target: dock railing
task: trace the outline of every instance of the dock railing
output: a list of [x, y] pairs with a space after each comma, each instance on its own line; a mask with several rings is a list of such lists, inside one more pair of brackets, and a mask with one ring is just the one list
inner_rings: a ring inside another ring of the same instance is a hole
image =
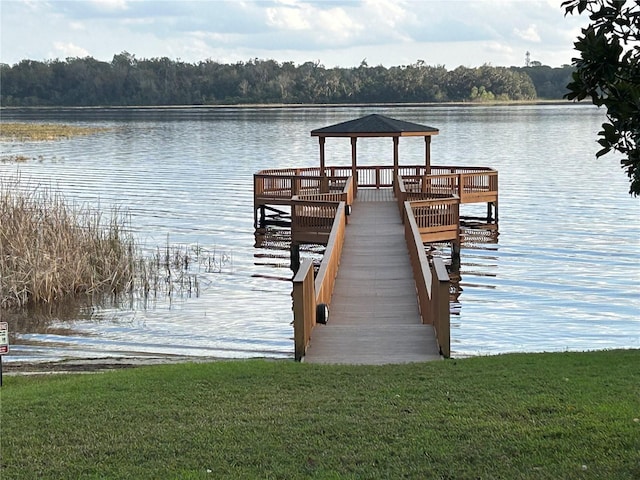
[[421, 191], [439, 194], [454, 194], [460, 196], [460, 203], [498, 202], [498, 173], [496, 170], [484, 167], [453, 167], [439, 166], [437, 167], [432, 167], [430, 175], [424, 175], [421, 179]]
[[294, 356], [296, 361], [301, 361], [305, 354], [311, 335], [311, 333], [316, 324], [316, 308], [313, 260], [306, 258], [301, 261], [300, 267], [293, 279], [293, 307], [294, 319], [293, 323], [294, 329]]
[[398, 179], [394, 187], [394, 192], [401, 217], [404, 215], [404, 202], [407, 201], [431, 200], [443, 198], [453, 198], [454, 193], [447, 191], [448, 193], [441, 191], [438, 193], [423, 189], [424, 184], [421, 176], [415, 176], [407, 178], [406, 176], [398, 175]]
[[312, 331], [316, 324], [316, 311], [319, 305], [323, 304], [329, 306], [333, 293], [344, 242], [346, 223], [346, 202], [340, 202], [337, 207], [326, 249], [317, 274], [314, 279], [313, 262], [309, 259], [303, 259], [299, 269], [293, 279], [293, 297], [295, 358], [298, 362], [304, 357]]
[[336, 177], [328, 177], [333, 186], [338, 179], [343, 186], [341, 190], [328, 191], [324, 193], [319, 192], [315, 193], [305, 193], [294, 196], [293, 200], [305, 201], [328, 202], [338, 202], [343, 201], [349, 208], [353, 203], [354, 199], [353, 178], [351, 176], [344, 178], [336, 179]]
[[292, 242], [301, 243], [311, 243], [324, 244], [327, 242], [331, 232], [338, 207], [341, 202], [305, 200], [293, 199], [291, 209], [291, 236]]
[[405, 222], [405, 202], [410, 202], [413, 215], [422, 238], [424, 242], [457, 241], [459, 236], [459, 205], [460, 201], [458, 195], [443, 188], [448, 183], [441, 183], [436, 192], [424, 188], [426, 183], [422, 182], [416, 188], [412, 178], [408, 183], [405, 177], [399, 175], [396, 184], [396, 197], [401, 216]]
[[407, 201], [404, 205], [404, 218], [405, 236], [415, 281], [416, 289], [422, 322], [433, 325], [441, 355], [447, 358], [450, 357], [450, 323], [449, 292], [450, 280], [444, 264], [441, 258], [435, 256], [430, 262], [427, 256], [418, 226], [412, 210], [411, 203]]
[[414, 200], [409, 202], [416, 225], [423, 242], [428, 243], [447, 241], [458, 241], [460, 228], [459, 211], [459, 198], [455, 195], [450, 197], [421, 200]]
[[[417, 194], [422, 193], [434, 196], [455, 194], [459, 196], [461, 203], [490, 202], [498, 203], [498, 174], [496, 170], [484, 167], [432, 166], [428, 175], [425, 165], [398, 166], [397, 173], [403, 177], [407, 193]], [[343, 192], [346, 181], [354, 174], [351, 166], [329, 166], [324, 169], [325, 175], [320, 177], [320, 169], [316, 167], [291, 169], [280, 169], [264, 170], [254, 175], [254, 202], [257, 206], [261, 204], [288, 204], [294, 196]], [[393, 183], [395, 170], [393, 166], [356, 166], [356, 178], [352, 178], [351, 190], [355, 193], [358, 188], [378, 188], [398, 187]]]
[[291, 210], [291, 232], [293, 241], [301, 243], [315, 243], [324, 244], [329, 241], [331, 231], [334, 227], [334, 222], [340, 202], [344, 203], [345, 217], [350, 213], [350, 209], [354, 199], [353, 178], [349, 177], [344, 180], [342, 191], [331, 193], [309, 193], [292, 197]]

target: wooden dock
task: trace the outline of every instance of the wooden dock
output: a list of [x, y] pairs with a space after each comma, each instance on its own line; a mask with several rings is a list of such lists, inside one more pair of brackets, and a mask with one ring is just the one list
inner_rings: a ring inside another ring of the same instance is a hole
[[328, 323], [314, 327], [304, 361], [312, 363], [357, 364], [386, 364], [431, 361], [441, 358], [433, 326], [422, 323], [413, 273], [398, 207], [391, 189], [361, 189], [353, 206], [345, 236], [340, 267], [337, 274]]
[[[264, 169], [254, 175], [254, 225], [257, 235], [265, 234], [269, 229], [291, 226], [291, 267], [293, 271], [294, 355], [296, 360], [321, 363], [371, 364], [421, 362], [450, 356], [450, 277], [442, 258], [428, 255], [424, 245], [450, 243], [452, 265], [459, 263], [461, 221], [484, 221], [483, 217], [461, 217], [460, 204], [487, 203], [486, 224], [498, 227], [498, 172], [491, 168], [472, 166], [431, 166], [431, 138], [439, 133], [439, 129], [373, 113], [360, 118], [313, 130], [310, 134], [319, 141], [319, 167]], [[392, 139], [393, 164], [388, 165], [358, 165], [358, 139], [365, 140], [373, 137]], [[406, 137], [424, 139], [424, 164], [401, 165], [399, 159], [399, 140]], [[325, 143], [328, 138], [349, 139], [351, 146], [351, 165], [327, 165]], [[300, 244], [324, 244], [326, 248], [320, 265], [300, 256]]]

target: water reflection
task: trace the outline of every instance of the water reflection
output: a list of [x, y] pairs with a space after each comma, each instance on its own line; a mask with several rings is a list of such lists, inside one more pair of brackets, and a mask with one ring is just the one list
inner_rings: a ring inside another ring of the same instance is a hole
[[496, 278], [498, 275], [499, 255], [491, 255], [491, 252], [498, 252], [499, 226], [494, 223], [485, 223], [478, 221], [463, 221], [461, 227], [460, 237], [461, 241], [461, 253], [459, 259], [452, 255], [451, 246], [447, 244], [438, 243], [426, 245], [425, 250], [429, 257], [438, 257], [442, 258], [449, 274], [450, 282], [450, 314], [452, 315], [451, 328], [461, 328], [460, 320], [455, 320], [455, 316], [461, 315], [465, 300], [464, 293], [466, 288], [496, 290], [496, 285], [490, 282], [481, 283], [479, 280]]
[[62, 326], [59, 322], [69, 322], [79, 320], [90, 320], [93, 312], [93, 304], [99, 303], [96, 298], [89, 297], [44, 305], [32, 305], [26, 308], [11, 311], [3, 310], [1, 316], [2, 321], [8, 322], [11, 343], [14, 344], [19, 335], [28, 333], [65, 335], [70, 333], [71, 329], [66, 326]]
[[[216, 254], [216, 262], [193, 265], [191, 295], [149, 296], [146, 304], [138, 297], [119, 307], [109, 304], [31, 319], [28, 313], [13, 323], [12, 353], [2, 360], [47, 360], [63, 357], [99, 357], [117, 355], [261, 356], [290, 358], [293, 354], [289, 241], [282, 232], [270, 232], [264, 239], [254, 237], [252, 184], [253, 174], [261, 169], [317, 166], [318, 144], [308, 133], [314, 129], [375, 112], [440, 128], [440, 134], [432, 143], [432, 163], [496, 167], [500, 175], [500, 234], [470, 224], [462, 250], [460, 269], [452, 270], [454, 307], [452, 345], [454, 356], [519, 351], [640, 347], [640, 229], [638, 201], [627, 196], [628, 182], [616, 158], [594, 158], [604, 113], [590, 106], [549, 106], [436, 108], [418, 107], [375, 107], [262, 110], [258, 109], [180, 109], [100, 111], [3, 111], [3, 120], [52, 121], [111, 128], [107, 134], [55, 142], [1, 144], [2, 156], [26, 156], [29, 160], [18, 164], [0, 162], [1, 179], [18, 175], [32, 184], [52, 185], [74, 202], [103, 208], [124, 207], [130, 212], [134, 233], [149, 254], [168, 242], [190, 248], [197, 246]], [[393, 155], [387, 144], [365, 141], [357, 146], [364, 165], [381, 163], [381, 151]], [[327, 163], [350, 164], [350, 142], [327, 142]], [[400, 141], [401, 163], [424, 158], [424, 142]], [[324, 247], [312, 246], [300, 253], [319, 261]], [[189, 292], [188, 280], [181, 291]], [[29, 342], [42, 342], [37, 349]]]

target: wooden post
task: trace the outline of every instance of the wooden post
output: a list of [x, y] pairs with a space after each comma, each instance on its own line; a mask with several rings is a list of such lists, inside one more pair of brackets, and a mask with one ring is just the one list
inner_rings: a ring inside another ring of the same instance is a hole
[[441, 258], [435, 257], [432, 262], [433, 269], [432, 276], [432, 288], [433, 322], [436, 332], [440, 354], [446, 358], [450, 358], [450, 278], [445, 266]]
[[305, 354], [309, 339], [316, 322], [315, 313], [316, 313], [314, 279], [312, 259], [305, 259], [293, 279], [293, 291], [294, 335], [295, 361], [301, 361]]
[[351, 145], [352, 167], [352, 176], [354, 181], [353, 188], [354, 186], [354, 191], [357, 195], [358, 182], [357, 171], [357, 151], [356, 147], [357, 141], [357, 137], [351, 137]]
[[460, 270], [461, 252], [461, 248], [460, 237], [459, 232], [456, 240], [451, 240], [451, 247], [452, 251], [451, 255], [452, 269], [456, 270]]
[[393, 155], [394, 163], [393, 178], [394, 192], [395, 190], [395, 183], [397, 182], [397, 178], [399, 174], [399, 137], [394, 135], [393, 140]]
[[319, 144], [320, 152], [319, 150], [320, 160], [320, 176], [323, 177], [325, 176], [325, 144], [326, 138], [324, 137], [319, 137]]
[[292, 241], [290, 248], [290, 268], [294, 273], [298, 271], [300, 267], [300, 244]]
[[430, 152], [431, 136], [425, 136], [425, 156], [426, 174], [429, 175], [431, 174], [431, 156]]
[[320, 182], [319, 189], [320, 193], [329, 193], [329, 183], [326, 177], [325, 164], [325, 145], [326, 137], [319, 137], [320, 157], [320, 169], [319, 173], [320, 177]]

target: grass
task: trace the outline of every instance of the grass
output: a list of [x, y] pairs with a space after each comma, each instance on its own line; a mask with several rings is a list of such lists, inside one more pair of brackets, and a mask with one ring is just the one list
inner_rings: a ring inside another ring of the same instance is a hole
[[82, 135], [89, 135], [102, 132], [109, 129], [104, 128], [77, 126], [73, 126], [62, 124], [24, 123], [10, 123], [0, 122], [0, 140], [17, 141], [46, 141], [64, 139]]
[[1, 397], [1, 478], [24, 479], [39, 478], [186, 478], [283, 478], [373, 479], [378, 478], [453, 479], [640, 479], [640, 350], [583, 353], [521, 354], [394, 366], [322, 366], [263, 360], [156, 366], [96, 374], [6, 378]]

